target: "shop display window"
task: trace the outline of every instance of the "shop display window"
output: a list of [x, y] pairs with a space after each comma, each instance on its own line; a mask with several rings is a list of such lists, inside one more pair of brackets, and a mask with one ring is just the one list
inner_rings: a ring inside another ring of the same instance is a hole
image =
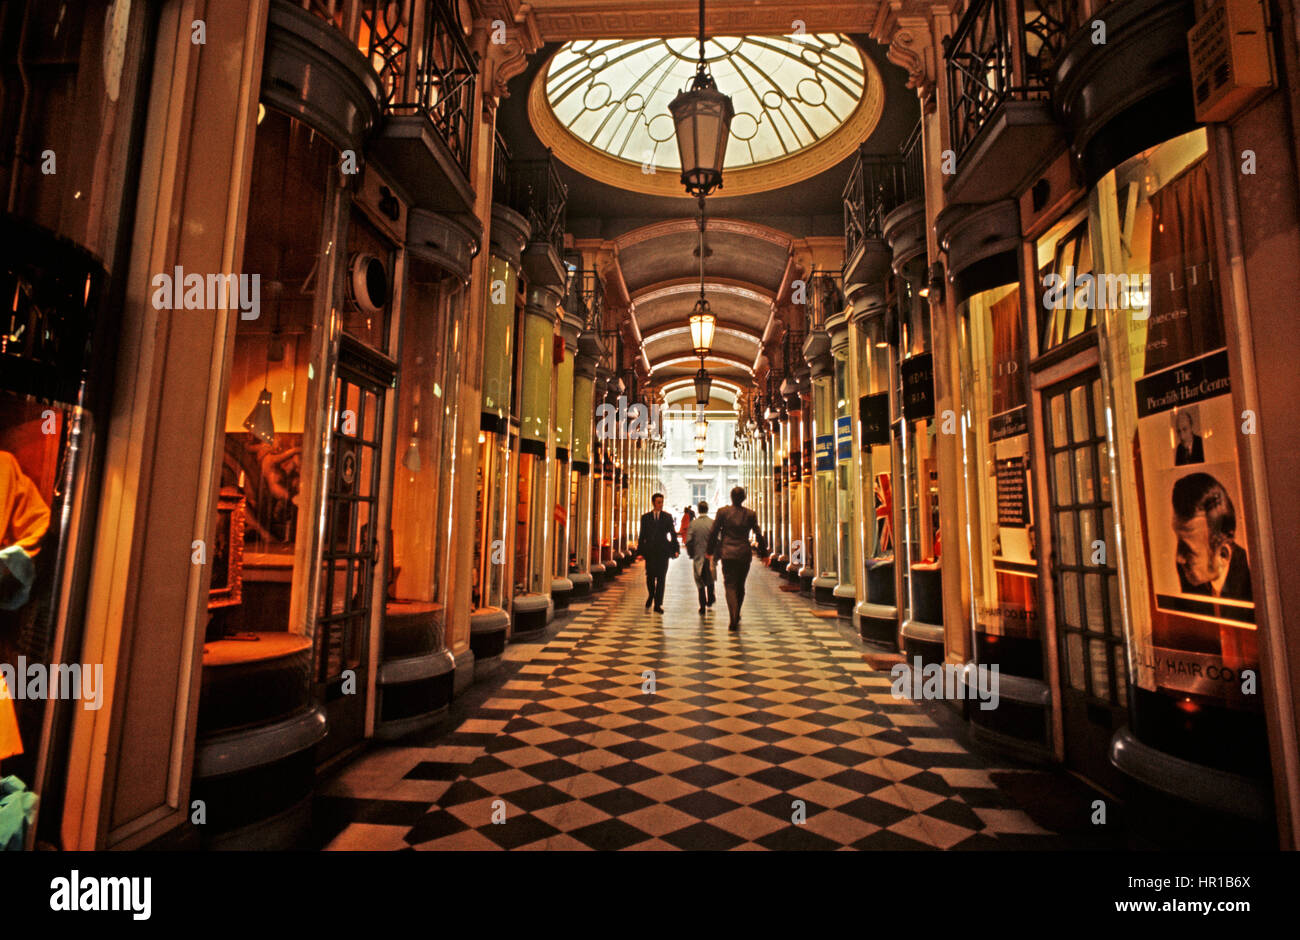
[[545, 473], [544, 459], [532, 454], [520, 452], [516, 480], [514, 555], [513, 563], [514, 581], [514, 595], [521, 595], [530, 592], [532, 574], [531, 554], [533, 529], [531, 508], [536, 475]]
[[891, 446], [891, 392], [890, 373], [891, 349], [886, 316], [882, 314], [864, 320], [857, 334], [858, 388], [863, 391], [858, 404], [859, 437], [861, 445], [862, 489], [863, 507], [872, 506], [870, 512], [864, 513], [862, 538], [866, 575], [866, 601], [893, 607], [896, 603], [894, 572], [895, 544], [895, 517], [893, 450]]
[[454, 364], [449, 353], [449, 333], [459, 295], [458, 284], [438, 266], [413, 254], [406, 259], [406, 285], [403, 297], [404, 318], [396, 422], [396, 454], [391, 521], [392, 535], [387, 597], [390, 606], [432, 605], [440, 627], [445, 599], [446, 522], [450, 507], [450, 488], [444, 484], [451, 472], [452, 448], [447, 438], [450, 389], [455, 385]]
[[[850, 405], [851, 397], [847, 356], [847, 349], [841, 349], [835, 355], [834, 372], [835, 430], [836, 493], [838, 561], [841, 582], [847, 582], [856, 562], [857, 557], [854, 551], [853, 524], [855, 497], [852, 476], [852, 450]], [[758, 462], [759, 449], [756, 442], [751, 451], [754, 461]], [[759, 498], [760, 507], [763, 503], [761, 491]]]
[[1244, 693], [1243, 671], [1260, 669], [1248, 534], [1254, 524], [1245, 501], [1237, 444], [1240, 422], [1231, 395], [1220, 273], [1215, 264], [1215, 231], [1205, 130], [1197, 130], [1140, 153], [1101, 179], [1091, 196], [1089, 218], [1100, 268], [1139, 284], [1123, 304], [1107, 304], [1103, 354], [1112, 403], [1119, 507], [1128, 524], [1106, 532], [1107, 545], [1126, 563], [1129, 666], [1135, 686], [1176, 696], [1192, 711], [1204, 700], [1235, 709], [1258, 709], [1259, 696]]
[[[30, 698], [23, 692], [31, 671], [18, 668], [20, 664], [36, 664], [45, 668], [60, 658], [56, 640], [59, 601], [57, 588], [60, 562], [68, 545], [67, 519], [62, 510], [70, 507], [69, 476], [76, 461], [73, 444], [83, 414], [72, 406], [51, 405], [8, 392], [0, 392], [0, 666], [0, 762], [5, 774], [14, 774], [33, 786], [46, 702], [44, 696]], [[103, 695], [102, 683], [92, 675], [83, 677], [89, 689]]]
[[961, 303], [961, 366], [966, 513], [969, 521], [968, 574], [978, 662], [998, 663], [1004, 671], [1033, 678], [1043, 678], [1038, 602], [1038, 564], [1029, 442], [1029, 412], [1025, 390], [1026, 344], [1022, 325], [1020, 285], [1010, 284], [977, 293]]
[[[257, 319], [237, 321], [226, 412], [221, 492], [216, 529], [220, 551], [242, 559], [238, 604], [217, 598], [209, 626], [209, 638], [274, 631], [304, 632], [306, 624], [291, 622], [292, 593], [304, 590], [302, 567], [295, 573], [295, 561], [303, 558], [300, 535], [309, 524], [310, 508], [301, 505], [301, 494], [313, 492], [314, 462], [304, 441], [313, 373], [313, 334], [320, 291], [327, 286], [320, 274], [329, 180], [338, 160], [335, 149], [307, 126], [279, 112], [269, 109], [258, 124], [243, 269], [261, 275], [262, 311]], [[223, 505], [234, 501], [243, 527], [232, 526]]]
[[916, 287], [906, 279], [896, 278], [896, 301], [902, 332], [900, 345], [905, 357], [900, 364], [899, 399], [899, 433], [903, 443], [898, 454], [901, 464], [898, 474], [903, 486], [902, 505], [906, 598], [910, 619], [931, 624], [942, 624], [941, 571], [942, 546], [940, 537], [937, 450], [935, 438], [933, 361], [930, 343], [930, 315], [928, 303], [916, 293]]

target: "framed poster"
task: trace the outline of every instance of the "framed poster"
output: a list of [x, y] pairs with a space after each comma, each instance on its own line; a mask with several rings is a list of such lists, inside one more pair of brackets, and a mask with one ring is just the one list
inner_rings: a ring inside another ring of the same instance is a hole
[[1230, 396], [1227, 351], [1222, 349], [1145, 376], [1136, 382], [1139, 448], [1142, 456], [1143, 496], [1146, 514], [1146, 543], [1156, 609], [1201, 619], [1253, 627], [1255, 615], [1242, 493], [1238, 474], [1235, 443], [1237, 421]]

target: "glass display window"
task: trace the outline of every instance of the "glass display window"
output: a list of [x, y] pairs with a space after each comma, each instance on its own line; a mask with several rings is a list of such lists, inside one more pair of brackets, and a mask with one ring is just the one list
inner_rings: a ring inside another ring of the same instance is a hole
[[1245, 501], [1237, 447], [1239, 420], [1233, 406], [1215, 239], [1207, 135], [1202, 128], [1144, 151], [1101, 178], [1090, 199], [1090, 224], [1103, 270], [1128, 277], [1129, 302], [1106, 304], [1103, 352], [1116, 442], [1111, 458], [1117, 473], [1119, 506], [1126, 525], [1106, 532], [1107, 545], [1126, 566], [1129, 666], [1135, 686], [1179, 697], [1192, 710], [1205, 700], [1233, 709], [1258, 710], [1258, 696], [1243, 694], [1242, 673], [1260, 668], [1248, 538], [1252, 523]]
[[893, 454], [891, 424], [892, 399], [890, 378], [892, 353], [886, 315], [880, 314], [862, 321], [856, 333], [859, 399], [858, 406], [863, 524], [861, 539], [866, 577], [866, 602], [889, 606], [896, 605], [894, 562], [896, 546]]
[[[48, 404], [8, 392], [0, 392], [0, 766], [35, 788], [37, 760], [47, 702], [44, 695], [29, 697], [24, 690], [32, 671], [18, 667], [22, 663], [45, 668], [58, 661], [59, 568], [70, 537], [62, 510], [70, 507], [76, 449], [70, 447], [79, 433], [84, 414], [76, 407]], [[103, 694], [102, 676], [84, 675], [85, 693]], [[78, 671], [92, 667], [76, 665]]]
[[518, 458], [516, 481], [514, 553], [513, 565], [514, 579], [514, 595], [521, 595], [529, 592], [532, 585], [532, 558], [531, 554], [533, 526], [532, 504], [536, 475], [545, 473], [544, 457], [520, 451]]
[[942, 544], [940, 534], [937, 447], [935, 439], [933, 357], [930, 342], [930, 314], [928, 302], [918, 295], [914, 284], [903, 278], [897, 278], [896, 308], [902, 329], [900, 348], [906, 353], [900, 364], [898, 423], [897, 477], [901, 482], [905, 598], [910, 619], [929, 624], [942, 624], [941, 569]]
[[851, 390], [849, 380], [847, 347], [836, 350], [834, 367], [835, 437], [837, 532], [837, 552], [841, 583], [846, 583], [857, 562], [853, 532], [855, 497], [852, 477]]
[[[307, 629], [303, 623], [291, 623], [291, 598], [295, 588], [295, 559], [301, 555], [300, 535], [309, 524], [310, 508], [301, 505], [300, 494], [311, 493], [313, 470], [304, 441], [314, 365], [312, 359], [323, 262], [329, 183], [337, 163], [337, 153], [325, 139], [305, 125], [277, 111], [267, 110], [257, 128], [243, 269], [261, 276], [263, 305], [258, 319], [238, 319], [229, 381], [221, 485], [224, 498], [242, 502], [243, 529], [230, 548], [242, 557], [240, 603], [215, 607], [208, 632], [211, 639], [233, 634]], [[217, 532], [228, 533], [227, 520], [219, 513]]]
[[403, 335], [395, 422], [397, 466], [394, 475], [391, 523], [392, 535], [386, 598], [393, 604], [432, 604], [440, 615], [445, 603], [446, 525], [450, 507], [450, 494], [445, 482], [450, 475], [453, 450], [448, 439], [451, 390], [455, 387], [455, 363], [450, 351], [452, 324], [460, 297], [459, 284], [436, 264], [412, 254], [405, 259], [406, 284], [403, 296]]
[[963, 435], [966, 510], [970, 528], [966, 547], [972, 621], [975, 625], [976, 662], [1000, 664], [1002, 670], [1032, 678], [1043, 678], [1038, 601], [1038, 554], [1036, 542], [1025, 373], [1027, 357], [1019, 284], [1010, 284], [977, 293], [960, 304]]

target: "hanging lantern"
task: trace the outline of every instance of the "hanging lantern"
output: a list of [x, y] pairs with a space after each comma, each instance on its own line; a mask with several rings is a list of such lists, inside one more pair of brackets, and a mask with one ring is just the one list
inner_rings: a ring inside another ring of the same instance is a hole
[[702, 405], [707, 405], [710, 400], [712, 379], [702, 365], [694, 377], [694, 385], [696, 393], [696, 403]]
[[711, 351], [716, 323], [716, 318], [703, 294], [703, 284], [701, 284], [701, 296], [696, 302], [689, 320], [690, 324], [690, 331], [694, 352], [701, 357], [707, 356]]
[[722, 172], [734, 110], [731, 98], [719, 92], [706, 64], [704, 49], [704, 4], [701, 0], [699, 26], [699, 59], [696, 73], [689, 88], [681, 92], [669, 105], [674, 124], [682, 170], [681, 181], [689, 194], [700, 199], [722, 186]]

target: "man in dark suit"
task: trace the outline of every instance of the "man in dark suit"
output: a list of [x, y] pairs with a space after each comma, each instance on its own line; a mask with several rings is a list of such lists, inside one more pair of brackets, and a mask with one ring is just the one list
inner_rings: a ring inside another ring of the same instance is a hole
[[648, 596], [645, 606], [648, 610], [653, 603], [655, 612], [661, 613], [666, 575], [669, 559], [678, 557], [680, 550], [676, 529], [672, 515], [663, 511], [664, 495], [656, 492], [652, 497], [652, 510], [641, 517], [640, 530], [636, 554], [645, 559]]
[[1204, 463], [1203, 437], [1194, 433], [1191, 415], [1186, 411], [1180, 411], [1176, 418], [1176, 429], [1178, 442], [1175, 451], [1175, 466], [1181, 466], [1191, 464]]

